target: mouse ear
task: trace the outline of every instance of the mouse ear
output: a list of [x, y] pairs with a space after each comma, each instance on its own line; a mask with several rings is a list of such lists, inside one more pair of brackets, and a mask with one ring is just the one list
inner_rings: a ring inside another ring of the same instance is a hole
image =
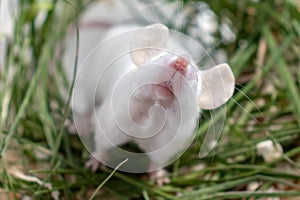
[[235, 83], [235, 79], [231, 69], [228, 64], [223, 63], [207, 70], [201, 71], [201, 78], [202, 82], [201, 89], [201, 94], [198, 100], [198, 101], [200, 108], [205, 109], [214, 109], [218, 107], [227, 102], [232, 95], [233, 95]]
[[161, 48], [162, 49], [166, 48], [168, 40], [169, 35], [169, 31], [167, 27], [165, 25], [161, 24], [154, 24], [145, 27], [137, 31], [136, 35], [135, 36], [131, 42], [130, 53], [131, 58], [135, 65], [140, 66], [142, 65], [161, 52]]

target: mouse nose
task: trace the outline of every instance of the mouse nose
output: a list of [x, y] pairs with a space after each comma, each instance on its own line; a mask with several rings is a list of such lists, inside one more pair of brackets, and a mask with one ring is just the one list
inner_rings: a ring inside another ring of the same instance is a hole
[[170, 66], [176, 70], [177, 71], [184, 75], [185, 75], [186, 71], [186, 69], [189, 64], [187, 60], [181, 57], [178, 58], [172, 62]]

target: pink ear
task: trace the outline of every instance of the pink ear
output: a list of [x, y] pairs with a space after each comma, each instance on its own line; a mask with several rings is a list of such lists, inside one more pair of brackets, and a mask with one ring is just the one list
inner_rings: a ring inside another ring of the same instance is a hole
[[169, 33], [168, 29], [165, 25], [161, 24], [154, 24], [145, 27], [137, 31], [137, 32], [135, 36], [131, 42], [131, 49], [130, 47], [131, 53], [130, 53], [132, 61], [135, 65], [140, 66], [142, 65], [161, 52], [161, 48], [162, 49], [166, 48], [169, 35]]
[[231, 97], [233, 95], [235, 83], [235, 79], [231, 69], [228, 64], [224, 63], [216, 66], [207, 70], [202, 71], [201, 74], [202, 85], [201, 86], [201, 93], [199, 98], [198, 101], [200, 108], [205, 109], [214, 109], [222, 105], [228, 101]]

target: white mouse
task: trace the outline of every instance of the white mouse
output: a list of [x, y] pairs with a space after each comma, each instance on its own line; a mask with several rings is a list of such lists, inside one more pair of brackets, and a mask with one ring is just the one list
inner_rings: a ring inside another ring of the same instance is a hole
[[[168, 49], [168, 42], [173, 40], [169, 36], [169, 31], [167, 27], [161, 24], [154, 24], [143, 28], [137, 28], [133, 26], [116, 26], [107, 31], [105, 38], [109, 38], [90, 52], [78, 72], [73, 94], [73, 107], [74, 119], [80, 124], [86, 113], [95, 112], [91, 115], [94, 120], [94, 142], [93, 147], [86, 146], [92, 151], [93, 159], [86, 164], [94, 169], [98, 166], [95, 159], [111, 167], [115, 167], [122, 161], [128, 158], [128, 162], [119, 169], [128, 172], [149, 172], [163, 168], [178, 157], [191, 143], [201, 109], [214, 109], [225, 103], [233, 95], [235, 78], [228, 64], [221, 64], [205, 70], [199, 70], [186, 51], [176, 52]], [[130, 141], [134, 141], [145, 154], [139, 154], [121, 149], [118, 146]], [[113, 157], [108, 153], [114, 148], [119, 156]], [[150, 162], [144, 165], [144, 157], [149, 157]]]

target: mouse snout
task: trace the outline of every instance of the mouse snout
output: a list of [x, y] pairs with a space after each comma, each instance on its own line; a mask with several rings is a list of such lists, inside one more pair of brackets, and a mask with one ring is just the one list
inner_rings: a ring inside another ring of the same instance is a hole
[[172, 67], [172, 68], [179, 72], [183, 75], [187, 74], [186, 73], [187, 66], [189, 65], [189, 62], [185, 59], [181, 57], [180, 57], [176, 59], [169, 65]]

